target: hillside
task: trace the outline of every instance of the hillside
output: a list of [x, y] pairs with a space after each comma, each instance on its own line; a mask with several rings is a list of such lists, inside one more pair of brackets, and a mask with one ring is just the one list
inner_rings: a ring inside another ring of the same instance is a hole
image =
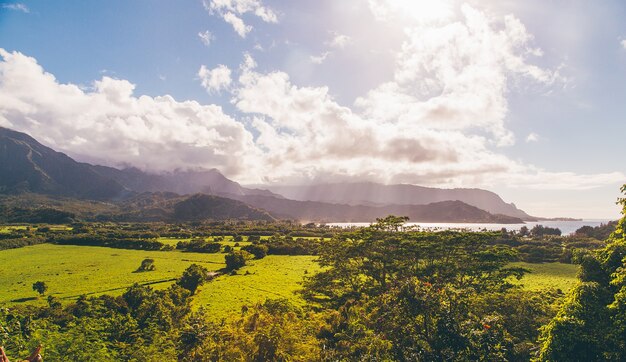
[[32, 222], [55, 223], [61, 218], [65, 224], [71, 219], [89, 221], [152, 222], [152, 221], [177, 222], [208, 220], [261, 220], [270, 221], [275, 219], [266, 212], [250, 206], [240, 201], [211, 195], [196, 194], [189, 196], [183, 196], [171, 193], [143, 193], [123, 201], [113, 203], [107, 202], [27, 193], [16, 196], [0, 196], [0, 223], [21, 223]]
[[309, 201], [300, 201], [261, 196], [244, 196], [239, 199], [250, 205], [266, 210], [276, 218], [291, 218], [303, 221], [332, 222], [371, 222], [390, 214], [408, 216], [412, 222], [455, 222], [478, 223], [501, 223], [505, 224], [518, 223], [523, 223], [522, 219], [503, 215], [494, 215], [478, 208], [459, 201], [445, 201], [423, 205], [397, 205], [375, 206], [337, 204]]
[[0, 127], [0, 192], [12, 194], [25, 192], [93, 199], [111, 199], [120, 197], [129, 192], [123, 186], [114, 180], [103, 176], [93, 170], [91, 165], [77, 162], [64, 154], [42, 145], [31, 137], [25, 134]]
[[500, 214], [523, 219], [529, 221], [537, 219], [517, 208], [514, 204], [505, 202], [496, 194], [487, 190], [462, 188], [448, 189], [432, 188], [406, 184], [386, 185], [374, 183], [364, 182], [360, 183], [345, 183], [289, 186], [267, 186], [270, 190], [290, 199], [302, 201], [312, 201], [354, 205], [424, 205], [437, 202], [457, 200], [494, 214]]
[[238, 183], [223, 176], [217, 169], [188, 171], [177, 171], [161, 174], [157, 174], [145, 172], [136, 168], [119, 169], [103, 166], [92, 166], [93, 170], [104, 177], [114, 180], [128, 189], [139, 193], [148, 192], [170, 192], [182, 195], [200, 193], [216, 195], [228, 197], [230, 195], [258, 195], [282, 197], [267, 190], [247, 188], [242, 186]]
[[[274, 187], [281, 195], [265, 190], [244, 187], [224, 176], [217, 169], [178, 171], [161, 174], [153, 174], [134, 168], [119, 169], [77, 162], [66, 155], [44, 146], [28, 135], [0, 127], [0, 194], [11, 195], [39, 194], [50, 196], [32, 204], [22, 202], [20, 206], [13, 206], [5, 199], [3, 210], [5, 220], [20, 220], [32, 210], [44, 208], [71, 213], [80, 219], [94, 219], [124, 221], [166, 221], [242, 219], [266, 220], [282, 218], [306, 221], [339, 222], [343, 221], [370, 222], [390, 214], [409, 216], [412, 221], [431, 222], [518, 223], [532, 218], [512, 204], [507, 204], [497, 195], [488, 191], [476, 189], [459, 189], [449, 190], [428, 188], [411, 185], [382, 185], [370, 183], [328, 184], [309, 186]], [[11, 202], [20, 203], [18, 198]]]

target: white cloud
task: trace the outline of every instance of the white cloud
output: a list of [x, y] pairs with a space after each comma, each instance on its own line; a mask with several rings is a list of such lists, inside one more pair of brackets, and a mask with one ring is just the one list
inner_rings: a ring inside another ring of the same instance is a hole
[[461, 130], [424, 127], [417, 122], [413, 123], [380, 122], [357, 113], [333, 100], [326, 87], [297, 87], [291, 83], [288, 75], [282, 72], [258, 73], [248, 67], [242, 67], [239, 86], [235, 88], [233, 101], [239, 111], [253, 115], [252, 124], [259, 134], [256, 144], [264, 153], [264, 165], [267, 169], [265, 181], [297, 182], [321, 180], [335, 181], [361, 179], [381, 182], [408, 183], [443, 186], [479, 185], [488, 186], [511, 183], [511, 187], [539, 188], [544, 180], [555, 180], [564, 189], [583, 189], [618, 181], [625, 176], [619, 173], [581, 175], [570, 173], [553, 173], [514, 161], [489, 149], [489, 139], [480, 136], [465, 134]]
[[240, 37], [245, 38], [248, 33], [252, 30], [252, 26], [246, 25], [240, 17], [230, 12], [228, 12], [223, 15], [223, 20], [230, 24]]
[[16, 11], [20, 11], [26, 13], [30, 13], [30, 10], [25, 4], [21, 3], [5, 3], [7, 4], [2, 4], [2, 8]]
[[209, 46], [210, 46], [211, 42], [215, 40], [215, 37], [210, 31], [206, 30], [206, 31], [198, 33], [198, 36], [204, 45]]
[[276, 23], [278, 20], [276, 13], [271, 9], [267, 7], [259, 0], [204, 0], [203, 4], [210, 14], [217, 14], [223, 18], [223, 20], [230, 24], [237, 33], [243, 38], [252, 30], [252, 26], [248, 25], [243, 21], [242, 16], [249, 13], [254, 15], [267, 23]]
[[327, 51], [325, 52], [324, 52], [318, 56], [310, 56], [310, 59], [312, 63], [318, 64], [322, 64], [327, 58], [331, 53]]
[[438, 22], [451, 18], [454, 12], [453, 7], [453, 2], [450, 0], [440, 0], [436, 1], [428, 0], [369, 0], [369, 7], [375, 17], [381, 21], [396, 21], [401, 20], [416, 21], [422, 23]]
[[232, 81], [231, 76], [231, 70], [226, 66], [221, 64], [213, 69], [209, 69], [202, 65], [198, 72], [198, 76], [200, 77], [201, 83], [204, 88], [211, 93], [220, 91], [229, 87]]
[[526, 137], [526, 141], [527, 143], [534, 142], [538, 142], [539, 140], [539, 135], [533, 132]]
[[620, 43], [623, 48], [626, 49], [626, 39], [623, 40], [622, 39]]
[[[506, 123], [508, 108], [506, 96], [512, 83], [527, 82], [549, 87], [559, 78], [555, 72], [537, 67], [528, 60], [540, 53], [532, 45], [532, 37], [515, 17], [496, 19], [469, 7], [463, 7], [462, 18], [447, 22], [418, 22], [406, 28], [406, 39], [398, 51], [394, 77], [359, 98], [354, 108], [338, 104], [327, 87], [296, 86], [285, 72], [261, 72], [251, 55], [246, 53], [240, 68], [231, 70], [223, 64], [211, 70], [202, 65], [197, 74], [208, 92], [229, 91], [236, 109], [244, 115], [245, 124], [225, 114], [218, 105], [202, 105], [193, 101], [177, 101], [168, 96], [152, 97], [134, 95], [134, 84], [104, 76], [91, 90], [83, 90], [72, 84], [61, 84], [31, 59], [18, 53], [0, 53], [5, 59], [0, 65], [0, 124], [27, 132], [56, 148], [113, 165], [127, 163], [142, 168], [165, 170], [193, 167], [216, 167], [241, 182], [301, 182], [309, 180], [364, 180], [444, 186], [486, 187], [496, 185], [526, 188], [549, 188], [556, 184], [563, 189], [584, 189], [623, 181], [622, 173], [582, 174], [547, 171], [507, 157], [494, 145], [510, 144], [514, 138]], [[233, 5], [222, 9], [238, 16], [240, 11]]]
[[387, 82], [372, 90], [365, 96], [357, 99], [356, 104], [367, 117], [385, 122], [403, 124], [418, 124], [431, 129], [469, 131], [473, 129], [481, 129], [491, 133], [490, 142], [499, 145], [511, 145], [514, 141], [514, 136], [505, 126], [508, 105], [506, 95], [510, 80], [528, 81], [551, 86], [556, 80], [559, 74], [528, 63], [527, 57], [536, 51], [528, 43], [532, 39], [520, 21], [511, 16], [501, 19], [493, 19], [479, 11], [464, 4], [461, 8], [462, 18], [453, 22], [413, 26], [405, 30], [407, 37], [397, 57], [397, 65], [393, 81]]
[[0, 100], [0, 125], [28, 133], [37, 139], [54, 148], [74, 155], [80, 155], [82, 160], [116, 166], [129, 164], [145, 169], [170, 171], [177, 168], [215, 167], [232, 176], [244, 174], [254, 166], [257, 152], [252, 136], [243, 125], [224, 113], [221, 107], [214, 105], [202, 105], [194, 101], [176, 101], [169, 95], [154, 97], [133, 95], [135, 85], [125, 80], [114, 79], [106, 76], [95, 82], [91, 90], [85, 91], [75, 85], [59, 83], [52, 74], [45, 72], [34, 59], [17, 52], [10, 53], [0, 48]]
[[332, 47], [341, 49], [345, 47], [351, 40], [349, 36], [341, 34], [333, 33], [333, 37], [327, 44]]

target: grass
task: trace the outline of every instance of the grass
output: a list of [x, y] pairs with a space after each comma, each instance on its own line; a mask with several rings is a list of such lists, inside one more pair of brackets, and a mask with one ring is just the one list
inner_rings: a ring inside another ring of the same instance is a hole
[[189, 241], [192, 239], [188, 238], [176, 238], [164, 237], [160, 237], [156, 240], [158, 241], [164, 243], [162, 244], [170, 245], [176, 247], [177, 243], [181, 241]]
[[[45, 305], [47, 295], [58, 297], [65, 303], [84, 295], [95, 296], [103, 294], [120, 295], [133, 283], [148, 284], [155, 288], [167, 288], [192, 263], [200, 264], [210, 270], [217, 270], [224, 267], [224, 253], [211, 254], [129, 250], [87, 246], [67, 246], [48, 244], [41, 244], [22, 248], [0, 251], [0, 306], [27, 304]], [[301, 288], [303, 277], [314, 273], [320, 269], [313, 256], [280, 256], [270, 255], [263, 259], [249, 261], [249, 265], [240, 269], [237, 275], [223, 275], [199, 288], [193, 302], [195, 308], [204, 307], [217, 319], [239, 311], [243, 305], [255, 303], [270, 298], [286, 298], [296, 304], [303, 305], [305, 301], [294, 292]], [[32, 283], [43, 280], [49, 287], [46, 296], [37, 298], [37, 293], [32, 290]], [[156, 270], [148, 272], [135, 272], [145, 258], [155, 259]]]
[[304, 300], [295, 292], [301, 288], [301, 283], [306, 275], [311, 275], [319, 270], [319, 266], [315, 261], [316, 257], [310, 256], [287, 256], [269, 255], [262, 259], [250, 261], [250, 264], [240, 269], [237, 275], [224, 275], [203, 286], [195, 298], [194, 303], [195, 307], [203, 306], [209, 311], [211, 316], [218, 319], [240, 311], [241, 306], [255, 303], [266, 299], [285, 298], [297, 305], [304, 305]]
[[[226, 245], [230, 246], [235, 250], [239, 250], [243, 246], [249, 245], [252, 243], [245, 241], [235, 242], [231, 236], [226, 236], [223, 240], [219, 242], [221, 245], [226, 246]], [[193, 239], [189, 238], [177, 238], [163, 237], [159, 237], [157, 240], [162, 243], [176, 247], [177, 243], [181, 241], [189, 241]], [[214, 237], [208, 237], [204, 240], [210, 241], [214, 241]], [[235, 244], [237, 244], [240, 246], [235, 247]]]
[[[214, 254], [185, 253], [176, 251], [166, 252], [129, 250], [87, 246], [66, 246], [47, 244], [42, 244], [23, 248], [0, 251], [0, 305], [10, 305], [24, 302], [45, 303], [45, 298], [35, 299], [36, 294], [32, 289], [32, 284], [37, 281], [44, 281], [48, 286], [48, 294], [66, 300], [74, 299], [83, 294], [92, 295], [109, 294], [118, 295], [134, 283], [151, 284], [156, 288], [164, 288], [170, 285], [174, 279], [180, 277], [184, 269], [193, 263], [197, 263], [211, 270], [223, 269], [224, 254]], [[156, 271], [138, 273], [134, 272], [145, 258], [155, 259]]]
[[544, 290], [549, 288], [560, 289], [566, 293], [578, 282], [576, 277], [578, 269], [578, 265], [559, 263], [542, 263], [538, 264], [532, 263], [517, 262], [512, 264], [511, 266], [526, 268], [532, 272], [526, 274], [519, 282], [524, 285], [524, 288], [530, 290]]
[[26, 230], [28, 226], [24, 225], [3, 225], [1, 226], [0, 227], [0, 233], [11, 233], [12, 231], [19, 230]]
[[65, 231], [72, 230], [72, 227], [67, 225], [56, 225], [40, 224], [36, 225], [32, 224], [30, 225], [0, 225], [0, 233], [9, 233], [20, 230], [25, 230], [29, 228], [33, 230], [39, 229], [41, 227], [46, 227], [52, 231]]

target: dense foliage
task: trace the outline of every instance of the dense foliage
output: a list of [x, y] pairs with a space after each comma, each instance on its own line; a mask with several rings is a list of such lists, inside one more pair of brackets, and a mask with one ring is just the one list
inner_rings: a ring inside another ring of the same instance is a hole
[[[626, 216], [618, 222], [606, 247], [594, 252], [582, 252], [576, 256], [581, 266], [579, 277], [580, 283], [570, 294], [556, 316], [543, 330], [542, 335], [543, 345], [541, 350], [540, 361], [626, 361], [626, 239], [624, 235]], [[626, 199], [621, 199], [624, 216], [626, 213]], [[621, 191], [626, 191], [626, 185]]]
[[[461, 361], [474, 360], [502, 361], [623, 360], [626, 331], [626, 302], [624, 220], [620, 222], [607, 247], [590, 233], [564, 237], [544, 228], [513, 232], [426, 232], [403, 227], [404, 218], [391, 216], [365, 228], [339, 230], [323, 226], [254, 222], [201, 222], [182, 224], [147, 223], [143, 224], [74, 223], [66, 228], [47, 226], [8, 229], [0, 235], [0, 246], [17, 247], [37, 242], [150, 250], [170, 250], [174, 247], [159, 240], [164, 237], [172, 239], [178, 250], [208, 253], [224, 251], [225, 269], [212, 272], [194, 263], [168, 289], [158, 290], [135, 284], [119, 296], [80, 297], [76, 302], [60, 301], [51, 292], [45, 307], [23, 306], [0, 310], [0, 345], [6, 346], [10, 356], [25, 356], [38, 343], [44, 344], [43, 357], [50, 361], [224, 361], [317, 360]], [[199, 288], [210, 288], [212, 278], [218, 276], [234, 283], [247, 275], [229, 276], [247, 264], [269, 255], [316, 255], [322, 271], [309, 274], [301, 292], [308, 304], [296, 306], [285, 300], [271, 300], [243, 307], [240, 313], [216, 323], [209, 308], [192, 308], [192, 301]], [[517, 260], [535, 262], [576, 262], [581, 264], [581, 283], [566, 299], [556, 290], [527, 291], [514, 282], [526, 272], [510, 265]], [[136, 271], [154, 270], [154, 259], [144, 259]]]
[[167, 246], [157, 240], [147, 239], [119, 238], [115, 237], [109, 237], [105, 235], [95, 234], [78, 234], [76, 235], [72, 235], [60, 236], [53, 239], [53, 242], [62, 245], [96, 246], [126, 249], [149, 250], [160, 250]]

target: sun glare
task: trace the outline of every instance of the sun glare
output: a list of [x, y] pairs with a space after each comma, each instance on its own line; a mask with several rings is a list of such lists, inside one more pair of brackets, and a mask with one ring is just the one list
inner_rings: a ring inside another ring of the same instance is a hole
[[445, 0], [440, 0], [436, 1], [430, 0], [388, 0], [387, 3], [392, 10], [394, 12], [403, 17], [420, 22], [428, 22], [444, 20], [452, 16], [453, 12], [451, 1]]

